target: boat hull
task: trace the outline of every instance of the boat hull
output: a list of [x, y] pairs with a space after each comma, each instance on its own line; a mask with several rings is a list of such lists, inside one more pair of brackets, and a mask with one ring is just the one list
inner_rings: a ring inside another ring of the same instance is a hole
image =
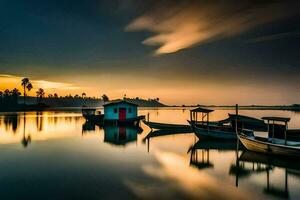
[[151, 122], [143, 120], [144, 124], [146, 124], [149, 128], [154, 129], [165, 130], [182, 131], [184, 132], [191, 131], [191, 127], [189, 125], [173, 124], [159, 123], [155, 122]]
[[210, 138], [221, 139], [232, 140], [237, 138], [235, 132], [229, 132], [218, 130], [209, 130], [201, 128], [199, 128], [195, 126], [193, 129], [197, 137], [200, 138], [206, 137]]
[[231, 130], [230, 129], [226, 127], [226, 128], [219, 126], [209, 126], [207, 129], [207, 126], [203, 126], [194, 124], [194, 123], [189, 121], [190, 125], [191, 125], [192, 129], [198, 138], [204, 138], [202, 137], [208, 138], [221, 139], [232, 140], [237, 139], [237, 137], [235, 131]]
[[258, 140], [253, 137], [250, 138], [250, 137], [243, 135], [238, 135], [239, 139], [241, 142], [248, 150], [260, 153], [270, 154], [270, 155], [289, 156], [293, 156], [300, 157], [300, 147], [295, 147], [278, 144], [271, 143], [266, 141], [262, 141]]

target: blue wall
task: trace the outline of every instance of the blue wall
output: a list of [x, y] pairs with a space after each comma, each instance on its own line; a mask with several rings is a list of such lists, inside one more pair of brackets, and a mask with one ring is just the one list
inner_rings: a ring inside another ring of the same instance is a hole
[[[119, 118], [119, 108], [126, 108], [126, 119], [135, 118], [137, 117], [137, 106], [123, 102], [116, 104], [108, 105], [104, 107], [104, 118], [107, 120], [118, 120]], [[129, 112], [129, 108], [131, 108], [131, 113]], [[114, 112], [115, 109], [117, 109], [117, 113]]]

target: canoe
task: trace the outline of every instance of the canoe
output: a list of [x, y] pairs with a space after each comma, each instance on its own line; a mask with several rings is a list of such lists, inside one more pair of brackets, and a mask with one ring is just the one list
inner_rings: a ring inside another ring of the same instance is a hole
[[147, 121], [145, 120], [143, 120], [144, 124], [145, 124], [152, 129], [170, 130], [183, 131], [187, 131], [191, 130], [190, 126], [189, 125], [175, 124], [160, 123]]
[[191, 125], [192, 129], [198, 138], [200, 139], [204, 137], [207, 138], [222, 139], [226, 139], [230, 140], [237, 139], [237, 137], [235, 131], [232, 127], [228, 126], [209, 125], [208, 126], [206, 125], [195, 124], [195, 123], [189, 121], [190, 125]]
[[272, 155], [289, 156], [300, 157], [300, 142], [289, 141], [288, 140], [286, 145], [285, 141], [281, 139], [270, 139], [261, 137], [249, 136], [243, 134], [239, 134], [238, 137], [241, 142], [248, 150]]

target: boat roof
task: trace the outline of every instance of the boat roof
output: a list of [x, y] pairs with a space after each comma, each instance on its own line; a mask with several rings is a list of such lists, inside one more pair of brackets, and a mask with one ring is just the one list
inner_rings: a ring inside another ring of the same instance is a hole
[[123, 103], [132, 105], [137, 107], [138, 105], [134, 103], [129, 102], [125, 100], [114, 100], [116, 101], [112, 101], [103, 105], [104, 107], [109, 106], [110, 106]]
[[239, 121], [248, 122], [264, 123], [263, 120], [248, 116], [242, 115], [230, 114], [230, 113], [228, 114], [229, 116], [230, 117], [222, 121], [224, 121], [228, 120], [228, 121], [236, 119], [236, 116]]
[[191, 110], [189, 111], [193, 112], [197, 112], [208, 113], [215, 111], [213, 110], [199, 107]]
[[290, 118], [282, 117], [262, 117], [263, 120], [268, 120], [282, 122], [289, 122], [290, 120]]

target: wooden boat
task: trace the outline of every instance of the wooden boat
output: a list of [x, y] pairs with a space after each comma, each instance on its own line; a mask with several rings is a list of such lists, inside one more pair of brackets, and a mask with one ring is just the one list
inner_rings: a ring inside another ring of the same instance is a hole
[[255, 131], [267, 131], [267, 125], [263, 120], [252, 117], [246, 116], [244, 115], [228, 114], [228, 118], [223, 120], [219, 121], [220, 124], [229, 124], [233, 127], [235, 127], [235, 124], [237, 124], [237, 126], [243, 128], [243, 129], [247, 129]]
[[[205, 137], [209, 138], [220, 139], [232, 140], [237, 139], [236, 133], [235, 126], [229, 125], [223, 125], [222, 121], [214, 122], [210, 122], [209, 119], [209, 114], [215, 110], [212, 110], [199, 107], [198, 108], [191, 110], [190, 111], [190, 115], [191, 119], [192, 120], [188, 121], [193, 130], [199, 139]], [[243, 130], [244, 133], [247, 134], [253, 135], [253, 131], [249, 131]], [[201, 121], [198, 121], [198, 113], [201, 113]], [[241, 130], [239, 129], [239, 131], [243, 131]]]
[[175, 124], [160, 123], [147, 121], [145, 120], [143, 120], [144, 124], [146, 124], [149, 128], [153, 129], [168, 130], [181, 131], [185, 132], [187, 131], [191, 131], [191, 129], [189, 125]]
[[207, 138], [222, 139], [227, 139], [232, 140], [237, 138], [235, 131], [232, 127], [219, 126], [205, 125], [196, 124], [190, 121], [189, 120], [190, 126], [191, 124], [192, 129], [198, 138], [209, 137]]
[[300, 157], [300, 142], [296, 142], [279, 139], [271, 138], [273, 139], [260, 137], [253, 136], [249, 136], [242, 134], [238, 134], [239, 139], [244, 146], [249, 150], [261, 153], [264, 153], [274, 155], [289, 156], [293, 156]]
[[[290, 120], [290, 118], [274, 117], [263, 117], [262, 119], [267, 121], [267, 125], [268, 137], [271, 138], [286, 139], [292, 141], [300, 141], [300, 130], [298, 129], [287, 129], [287, 124]], [[283, 122], [286, 124], [280, 124], [277, 122]]]

